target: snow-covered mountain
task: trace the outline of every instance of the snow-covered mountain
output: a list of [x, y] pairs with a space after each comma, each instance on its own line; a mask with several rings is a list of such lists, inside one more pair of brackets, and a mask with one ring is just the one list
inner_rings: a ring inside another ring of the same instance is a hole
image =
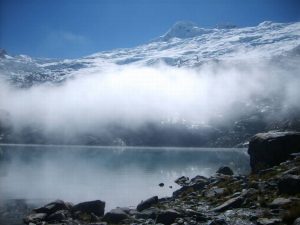
[[[145, 44], [133, 48], [119, 49], [97, 53], [77, 59], [67, 59], [63, 60], [34, 58], [23, 55], [12, 56], [4, 50], [0, 50], [0, 80], [23, 91], [44, 84], [58, 85], [78, 77], [90, 75], [106, 74], [107, 70], [114, 68], [114, 72], [127, 68], [158, 68], [163, 67], [162, 74], [176, 68], [181, 68], [173, 81], [166, 76], [167, 82], [161, 87], [152, 80], [143, 81], [141, 89], [124, 81], [129, 76], [116, 73], [124, 78], [121, 82], [125, 89], [116, 83], [116, 90], [111, 91], [114, 80], [105, 80], [105, 85], [95, 84], [99, 79], [83, 85], [83, 95], [87, 100], [83, 107], [77, 106], [76, 98], [84, 98], [80, 96], [73, 97], [73, 91], [55, 90], [63, 94], [69, 93], [60, 104], [53, 104], [53, 101], [59, 101], [59, 96], [53, 92], [43, 108], [33, 109], [36, 105], [32, 103], [23, 103], [24, 99], [36, 98], [48, 89], [35, 89], [28, 97], [17, 96], [13, 106], [7, 100], [5, 104], [0, 104], [0, 138], [4, 142], [93, 144], [197, 146], [233, 146], [245, 141], [255, 133], [272, 129], [300, 129], [300, 107], [298, 103], [300, 80], [300, 22], [290, 23], [276, 23], [267, 21], [252, 27], [237, 28], [231, 25], [219, 26], [215, 28], [202, 28], [191, 22], [178, 22], [163, 35]], [[52, 120], [58, 123], [67, 123], [74, 126], [56, 133]], [[19, 121], [32, 114], [31, 122], [40, 121], [33, 126], [19, 126]], [[56, 118], [54, 107], [64, 107], [70, 100], [72, 105], [59, 112], [63, 118]], [[183, 74], [192, 73], [192, 77], [199, 72], [203, 79], [193, 78], [183, 79]], [[92, 85], [101, 101], [87, 93]], [[161, 91], [163, 93], [153, 97], [147, 91]], [[95, 109], [93, 106], [104, 102], [103, 110]], [[150, 115], [159, 118], [159, 123], [148, 116], [150, 110], [154, 112]], [[143, 83], [149, 81], [154, 88], [142, 92], [149, 87]], [[145, 73], [145, 70], [128, 70], [134, 73]], [[28, 109], [18, 108], [20, 103], [28, 105]], [[111, 114], [126, 115], [124, 118], [112, 117]], [[84, 121], [87, 117], [91, 119], [83, 123], [77, 123], [78, 118]], [[20, 110], [24, 110], [27, 116], [22, 118]], [[11, 96], [2, 91], [0, 97]], [[77, 82], [71, 84], [76, 88], [81, 87]], [[107, 123], [99, 122], [98, 117], [102, 117]], [[71, 130], [76, 128], [76, 134], [70, 135]], [[186, 88], [181, 88], [181, 82], [185, 82]], [[139, 125], [131, 126], [135, 119]], [[132, 94], [128, 97], [124, 96], [128, 91]], [[169, 93], [175, 88], [177, 93]], [[44, 121], [52, 121], [45, 126]], [[141, 96], [134, 96], [136, 91]], [[98, 92], [102, 87], [104, 92]], [[105, 102], [113, 101], [110, 105]], [[118, 88], [124, 91], [119, 93]], [[148, 101], [148, 105], [142, 102]]]
[[209, 29], [199, 27], [195, 24], [190, 22], [179, 22], [174, 25], [163, 35], [146, 44], [134, 48], [124, 49], [116, 49], [90, 55], [82, 58], [61, 60], [32, 58], [24, 55], [14, 56], [8, 55], [5, 51], [1, 52], [0, 67], [0, 74], [6, 78], [18, 83], [20, 85], [30, 85], [36, 82], [60, 82], [75, 74], [78, 74], [78, 71], [92, 68], [100, 70], [110, 65], [145, 65], [150, 66], [160, 63], [164, 63], [171, 66], [184, 67], [195, 67], [200, 66], [204, 63], [210, 61], [251, 59], [259, 57], [264, 58], [270, 58], [278, 56], [300, 55], [300, 22], [292, 23], [275, 23], [267, 21], [254, 27], [232, 28], [233, 26]]

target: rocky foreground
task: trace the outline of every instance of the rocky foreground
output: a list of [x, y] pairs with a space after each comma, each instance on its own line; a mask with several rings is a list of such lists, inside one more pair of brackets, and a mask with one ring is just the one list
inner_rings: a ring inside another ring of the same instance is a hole
[[[190, 224], [209, 225], [224, 225], [228, 224], [245, 225], [257, 224], [261, 225], [282, 224], [300, 225], [300, 154], [294, 152], [300, 152], [300, 133], [269, 133], [256, 135], [250, 142], [249, 152], [251, 159], [252, 174], [246, 176], [234, 175], [229, 167], [221, 167], [214, 176], [210, 177], [197, 176], [191, 179], [187, 177], [181, 177], [174, 181], [182, 187], [175, 191], [172, 197], [159, 199], [155, 196], [143, 201], [135, 208], [120, 207], [105, 213], [105, 202], [99, 200], [80, 203], [76, 205], [59, 200], [35, 209], [24, 218], [24, 223], [30, 225], [51, 224], [82, 225], [127, 224], [171, 224], [186, 225]], [[281, 147], [271, 150], [274, 143]], [[266, 160], [262, 160], [268, 152], [269, 155]]]

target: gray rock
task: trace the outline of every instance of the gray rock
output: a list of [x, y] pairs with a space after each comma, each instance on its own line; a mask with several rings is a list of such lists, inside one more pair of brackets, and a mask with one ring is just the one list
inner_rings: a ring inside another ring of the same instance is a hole
[[244, 198], [239, 196], [238, 197], [232, 198], [228, 200], [219, 206], [213, 209], [213, 211], [217, 212], [221, 212], [225, 211], [229, 209], [236, 208], [240, 207], [244, 201]]
[[29, 224], [30, 222], [32, 223], [36, 223], [42, 221], [46, 218], [47, 214], [45, 213], [33, 213], [31, 214], [30, 214], [23, 219], [23, 221], [25, 224]]
[[300, 152], [300, 132], [269, 132], [267, 133], [260, 133], [256, 135], [250, 140], [249, 145], [248, 152], [250, 156], [250, 163], [252, 172], [256, 173], [260, 170], [272, 167], [273, 166], [278, 165], [283, 162], [290, 158], [290, 154], [293, 153]]
[[74, 212], [79, 211], [85, 213], [93, 213], [97, 216], [103, 216], [104, 214], [105, 204], [106, 203], [100, 200], [94, 200], [96, 201], [92, 201], [84, 202], [80, 203], [72, 207], [72, 211]]
[[186, 185], [183, 186], [179, 189], [173, 192], [173, 197], [177, 197], [185, 193], [190, 190], [194, 191], [198, 191], [203, 189], [209, 182], [210, 181], [206, 178], [202, 176], [197, 176], [193, 178], [192, 178], [190, 182]]
[[204, 193], [205, 197], [208, 197], [209, 198], [222, 195], [225, 191], [225, 189], [223, 188], [213, 187]]
[[109, 223], [114, 223], [112, 224], [119, 223], [124, 220], [128, 218], [128, 215], [120, 208], [115, 208], [117, 209], [112, 209], [111, 211], [106, 213], [103, 218], [103, 220]]
[[295, 194], [300, 193], [300, 176], [294, 175], [285, 175], [279, 180], [278, 185], [278, 189], [280, 193], [285, 194], [291, 194], [291, 195]]
[[290, 204], [292, 201], [291, 200], [286, 198], [280, 198], [282, 197], [278, 198], [277, 198], [273, 200], [270, 204], [270, 207], [275, 208], [284, 206]]
[[139, 211], [139, 212], [144, 210], [145, 209], [149, 208], [158, 203], [158, 196], [153, 196], [155, 197], [152, 197], [146, 200], [141, 202], [142, 203], [139, 203], [137, 207], [137, 211]]
[[157, 218], [156, 222], [159, 223], [166, 224], [164, 225], [169, 225], [173, 223], [174, 223], [176, 218], [180, 217], [180, 214], [176, 211], [172, 209], [167, 209], [169, 210], [165, 210], [161, 211], [157, 217]]
[[220, 167], [216, 172], [217, 173], [227, 175], [233, 175], [233, 172], [231, 168], [227, 166], [222, 166], [224, 167]]

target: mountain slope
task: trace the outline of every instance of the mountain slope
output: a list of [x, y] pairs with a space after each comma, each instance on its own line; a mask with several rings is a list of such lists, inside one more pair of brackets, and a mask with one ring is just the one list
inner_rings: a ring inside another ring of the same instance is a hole
[[[146, 44], [128, 49], [117, 49], [93, 54], [82, 58], [61, 60], [33, 58], [24, 55], [11, 56], [4, 51], [0, 51], [0, 77], [2, 85], [0, 97], [7, 100], [0, 103], [0, 133], [2, 133], [2, 142], [37, 143], [144, 145], [201, 146], [233, 146], [245, 141], [255, 133], [272, 129], [300, 129], [300, 107], [297, 100], [300, 95], [298, 88], [300, 84], [300, 22], [286, 24], [282, 23], [264, 22], [254, 27], [237, 28], [233, 26], [225, 26], [211, 29], [201, 28], [190, 22], [178, 22], [163, 35]], [[19, 109], [21, 100], [23, 108]]]

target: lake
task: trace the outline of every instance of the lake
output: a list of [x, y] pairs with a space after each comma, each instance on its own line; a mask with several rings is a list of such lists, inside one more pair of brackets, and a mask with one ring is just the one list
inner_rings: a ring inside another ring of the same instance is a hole
[[[175, 179], [183, 175], [191, 177], [198, 175], [209, 176], [213, 175], [220, 166], [229, 165], [237, 174], [244, 174], [249, 172], [249, 157], [245, 149], [202, 148], [136, 147], [56, 146], [30, 145], [1, 145], [0, 178], [0, 195], [2, 199], [23, 199], [46, 203], [52, 200], [59, 199], [76, 203], [83, 201], [99, 199], [106, 202], [106, 210], [119, 206], [135, 206], [141, 201], [155, 195], [162, 197], [171, 196], [178, 186], [174, 183]], [[164, 183], [163, 187], [159, 187], [159, 183]]]

